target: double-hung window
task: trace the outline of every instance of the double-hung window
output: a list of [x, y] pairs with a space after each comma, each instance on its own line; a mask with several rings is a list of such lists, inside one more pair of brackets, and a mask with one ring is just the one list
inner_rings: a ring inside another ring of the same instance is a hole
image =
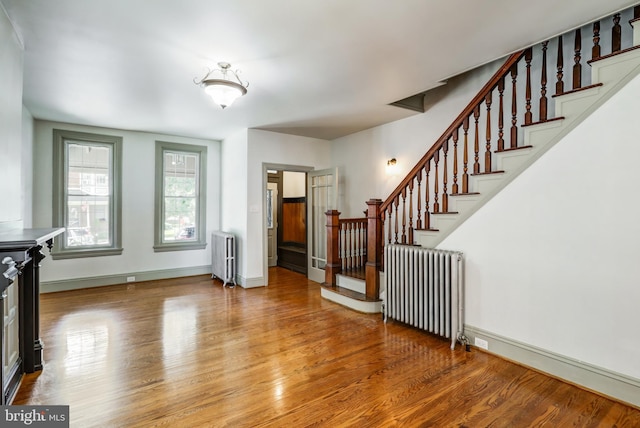
[[57, 240], [53, 255], [54, 259], [115, 255], [122, 254], [121, 239], [121, 177], [122, 137], [85, 133], [55, 129], [53, 133], [54, 141], [53, 149], [54, 171], [53, 202], [53, 225], [67, 228], [62, 239]]
[[156, 192], [155, 221], [155, 251], [167, 251], [201, 249], [206, 248], [206, 218], [205, 214], [206, 198], [205, 186], [206, 180], [206, 166], [207, 148], [203, 146], [190, 145], [156, 141]]

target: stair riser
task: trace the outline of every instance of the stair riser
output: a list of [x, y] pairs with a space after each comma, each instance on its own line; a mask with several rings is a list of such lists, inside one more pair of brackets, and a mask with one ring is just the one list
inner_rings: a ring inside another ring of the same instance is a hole
[[603, 89], [606, 91], [613, 89], [613, 84], [625, 79], [631, 73], [637, 74], [635, 71], [640, 64], [640, 57], [636, 51], [631, 51], [616, 56], [603, 61], [597, 61], [592, 64], [592, 82], [596, 82], [603, 83]]
[[338, 274], [336, 277], [336, 285], [359, 293], [366, 294], [366, 284], [364, 280], [349, 277]]

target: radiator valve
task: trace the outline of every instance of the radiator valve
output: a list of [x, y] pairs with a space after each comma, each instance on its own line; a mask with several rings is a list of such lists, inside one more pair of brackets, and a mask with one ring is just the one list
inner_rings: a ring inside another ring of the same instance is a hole
[[465, 335], [461, 333], [458, 337], [458, 341], [465, 346], [465, 348], [466, 352], [470, 352], [470, 344], [469, 340]]

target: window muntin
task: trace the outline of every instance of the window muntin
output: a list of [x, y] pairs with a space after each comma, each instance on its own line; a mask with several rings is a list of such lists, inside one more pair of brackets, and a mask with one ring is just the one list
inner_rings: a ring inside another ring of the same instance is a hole
[[112, 181], [113, 172], [112, 157], [112, 150], [110, 146], [71, 141], [65, 141], [66, 166], [65, 164], [66, 189], [65, 217], [66, 236], [64, 248], [111, 246], [113, 240], [110, 232], [112, 222], [109, 214], [111, 210], [113, 190]]
[[198, 224], [199, 154], [169, 151], [165, 151], [163, 166], [163, 214], [164, 226], [162, 236], [162, 243], [173, 242], [177, 240], [196, 241], [198, 232]]
[[155, 251], [167, 251], [197, 249], [206, 248], [205, 219], [205, 199], [204, 185], [206, 174], [206, 147], [202, 146], [186, 145], [157, 141], [156, 146], [156, 214]]
[[53, 255], [54, 259], [121, 254], [120, 205], [121, 137], [60, 130], [54, 130], [54, 201], [53, 224], [66, 229], [63, 239], [57, 240]]

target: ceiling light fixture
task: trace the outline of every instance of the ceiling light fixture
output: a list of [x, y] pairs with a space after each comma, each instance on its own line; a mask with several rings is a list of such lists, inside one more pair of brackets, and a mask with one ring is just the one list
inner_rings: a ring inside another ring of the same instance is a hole
[[[214, 102], [224, 108], [231, 105], [236, 99], [247, 93], [248, 82], [243, 82], [238, 76], [239, 71], [230, 70], [231, 64], [224, 62], [219, 62], [218, 65], [220, 68], [207, 71], [206, 75], [201, 79], [194, 78], [194, 83], [204, 88], [205, 92], [213, 98]], [[213, 77], [217, 74], [219, 74], [219, 78]]]

